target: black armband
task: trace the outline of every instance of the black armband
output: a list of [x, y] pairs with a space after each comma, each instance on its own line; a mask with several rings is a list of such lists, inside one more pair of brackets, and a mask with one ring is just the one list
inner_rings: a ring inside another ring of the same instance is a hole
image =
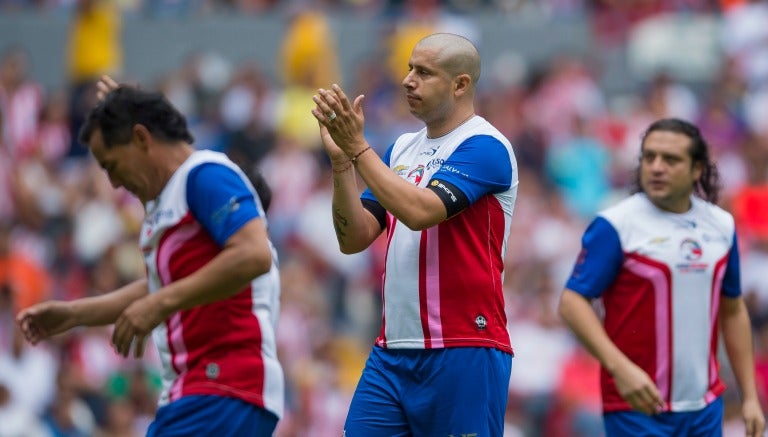
[[367, 210], [376, 218], [380, 225], [381, 229], [384, 229], [386, 225], [386, 212], [385, 208], [381, 206], [378, 202], [373, 201], [369, 199], [361, 199], [364, 208]]
[[463, 192], [454, 185], [448, 182], [436, 179], [432, 179], [426, 187], [436, 193], [443, 202], [446, 208], [447, 214], [449, 218], [457, 214], [469, 206], [469, 200]]

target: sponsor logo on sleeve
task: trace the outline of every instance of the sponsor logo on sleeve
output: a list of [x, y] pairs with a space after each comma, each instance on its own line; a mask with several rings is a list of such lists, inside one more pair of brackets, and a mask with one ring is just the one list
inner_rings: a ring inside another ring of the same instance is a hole
[[457, 198], [452, 191], [448, 187], [438, 180], [434, 180], [430, 182], [431, 187], [432, 186], [438, 188], [444, 192], [448, 195], [452, 202], [457, 202], [458, 200]]

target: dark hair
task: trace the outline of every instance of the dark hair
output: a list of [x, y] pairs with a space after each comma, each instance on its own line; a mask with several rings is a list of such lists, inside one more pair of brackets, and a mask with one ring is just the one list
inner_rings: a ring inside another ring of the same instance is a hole
[[245, 172], [254, 188], [261, 201], [264, 212], [267, 212], [271, 203], [272, 193], [271, 187], [268, 184], [262, 173], [258, 169], [254, 168]]
[[[717, 203], [720, 186], [719, 174], [716, 165], [711, 160], [709, 152], [709, 146], [702, 136], [700, 130], [693, 124], [683, 120], [674, 118], [665, 118], [653, 122], [641, 136], [641, 151], [649, 134], [655, 131], [668, 131], [683, 134], [691, 139], [691, 145], [689, 149], [689, 153], [692, 159], [692, 164], [702, 163], [702, 173], [699, 179], [695, 182], [693, 190], [696, 195], [712, 203]], [[643, 192], [640, 180], [640, 165], [636, 171], [632, 193]]]
[[181, 141], [191, 144], [195, 141], [188, 129], [186, 119], [161, 93], [144, 91], [131, 86], [122, 85], [108, 93], [102, 101], [90, 111], [79, 133], [78, 138], [81, 143], [86, 144], [90, 141], [92, 134], [97, 130], [101, 131], [106, 149], [121, 144], [126, 144], [130, 142], [133, 127], [137, 124], [141, 124], [162, 141], [172, 142]]

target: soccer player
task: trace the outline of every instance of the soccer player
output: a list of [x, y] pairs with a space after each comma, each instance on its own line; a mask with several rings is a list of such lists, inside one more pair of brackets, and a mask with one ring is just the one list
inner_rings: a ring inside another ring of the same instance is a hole
[[264, 208], [248, 177], [223, 154], [210, 151], [195, 151], [185, 118], [160, 93], [146, 92], [126, 85], [108, 91], [101, 102], [91, 111], [79, 135], [115, 187], [123, 187], [141, 199], [146, 211], [139, 242], [146, 264], [147, 276], [108, 294], [66, 302], [49, 300], [20, 312], [17, 320], [28, 341], [35, 343], [79, 325], [91, 326], [114, 324], [112, 341], [118, 354], [142, 356], [145, 338], [151, 331], [163, 365], [163, 386], [157, 416], [148, 431], [148, 436], [217, 435], [271, 436], [283, 409], [283, 372], [276, 356], [275, 332], [279, 305], [279, 281], [275, 251], [268, 237]]
[[[364, 251], [386, 228], [387, 245], [383, 290], [383, 322], [356, 390], [345, 423], [346, 437], [368, 437], [402, 435], [461, 435], [502, 436], [513, 351], [507, 327], [502, 290], [504, 254], [518, 186], [517, 164], [510, 142], [482, 117], [475, 115], [473, 99], [480, 72], [480, 56], [472, 43], [461, 36], [440, 33], [427, 36], [414, 47], [409, 62], [410, 71], [402, 81], [410, 112], [426, 124], [422, 131], [400, 135], [381, 160], [364, 138], [363, 95], [350, 102], [340, 86], [318, 90], [312, 112], [319, 122], [322, 140], [333, 167], [333, 220], [339, 245], [344, 254]], [[368, 186], [361, 196], [355, 181], [358, 173]]]
[[[738, 246], [732, 215], [717, 206], [718, 176], [716, 167], [710, 160], [707, 144], [693, 124], [677, 119], [661, 119], [650, 125], [642, 138], [636, 192], [630, 197], [598, 214], [585, 232], [582, 241], [583, 248], [560, 299], [560, 314], [583, 344], [602, 363], [601, 380], [605, 428], [608, 436], [720, 436], [722, 432], [724, 383], [720, 380], [717, 356], [718, 334], [722, 334], [726, 350], [742, 395], [742, 410], [748, 437], [762, 436], [765, 422], [756, 392], [751, 330], [747, 309], [741, 295]], [[605, 315], [602, 324], [589, 302], [602, 297]]]

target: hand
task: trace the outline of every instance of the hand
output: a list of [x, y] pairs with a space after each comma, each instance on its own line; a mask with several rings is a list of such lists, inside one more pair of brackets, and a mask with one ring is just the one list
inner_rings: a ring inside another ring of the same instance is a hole
[[19, 327], [24, 336], [31, 344], [35, 344], [54, 335], [64, 332], [76, 326], [76, 320], [69, 303], [61, 301], [49, 301], [34, 305], [20, 312], [17, 316], [16, 320]]
[[630, 405], [635, 410], [651, 415], [661, 412], [664, 407], [664, 403], [658, 389], [655, 384], [645, 371], [631, 361], [627, 361], [627, 363], [617, 369], [613, 375], [616, 386], [620, 394]]
[[161, 306], [154, 302], [153, 295], [149, 295], [132, 303], [124, 310], [115, 323], [113, 335], [111, 340], [116, 352], [120, 355], [127, 357], [130, 352], [131, 345], [135, 343], [134, 350], [134, 358], [141, 358], [143, 355], [146, 338], [156, 326], [160, 324], [167, 317], [163, 312]]
[[333, 160], [339, 158], [336, 147], [343, 151], [348, 159], [367, 147], [363, 132], [365, 118], [362, 108], [363, 95], [359, 95], [352, 105], [340, 86], [334, 84], [331, 90], [319, 89], [317, 94], [313, 96], [313, 100], [316, 104], [316, 108], [311, 111], [321, 125], [321, 133], [324, 137], [323, 126], [335, 144], [331, 145], [323, 138], [323, 142], [329, 155]]
[[97, 83], [97, 97], [99, 101], [103, 101], [106, 95], [111, 91], [118, 88], [119, 84], [115, 81], [108, 75], [102, 75], [100, 79]]
[[325, 126], [320, 122], [320, 129], [321, 139], [326, 153], [334, 166], [339, 166], [349, 162], [349, 158], [345, 152], [336, 144]]
[[745, 423], [746, 437], [762, 437], [765, 429], [765, 419], [759, 403], [756, 399], [751, 401], [745, 401], [742, 406], [742, 413]]

